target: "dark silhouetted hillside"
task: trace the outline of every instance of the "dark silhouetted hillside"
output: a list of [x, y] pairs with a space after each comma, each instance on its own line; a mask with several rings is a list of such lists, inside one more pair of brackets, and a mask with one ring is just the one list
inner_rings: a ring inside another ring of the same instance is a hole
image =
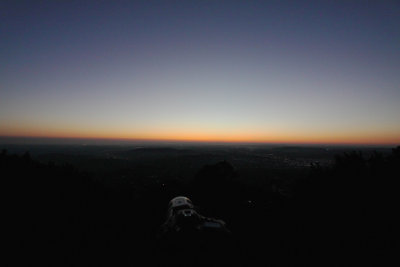
[[[336, 265], [371, 264], [386, 265], [395, 252], [398, 244], [395, 234], [398, 223], [396, 219], [399, 196], [400, 147], [396, 147], [390, 155], [375, 153], [364, 156], [360, 151], [337, 155], [333, 166], [321, 166], [315, 163], [308, 170], [308, 175], [304, 177], [304, 170], [298, 170], [299, 178], [288, 179], [287, 175], [297, 176], [294, 170], [282, 177], [276, 172], [273, 179], [268, 179], [262, 184], [252, 184], [245, 180], [231, 163], [222, 160], [199, 169], [193, 180], [186, 181], [172, 177], [161, 179], [147, 179], [133, 174], [127, 179], [112, 176], [105, 182], [92, 173], [85, 173], [68, 164], [40, 163], [32, 159], [29, 153], [21, 155], [12, 155], [3, 150], [0, 155], [0, 165], [6, 208], [6, 219], [10, 246], [20, 257], [14, 259], [15, 265], [27, 264], [58, 265], [85, 265], [130, 266], [139, 264], [174, 264], [173, 257], [168, 260], [158, 256], [172, 251], [158, 252], [157, 233], [164, 220], [168, 201], [178, 195], [185, 195], [191, 198], [202, 214], [224, 220], [232, 233], [231, 257], [222, 263], [239, 263], [245, 265], [260, 263], [264, 265]], [[203, 264], [213, 260], [204, 255]]]

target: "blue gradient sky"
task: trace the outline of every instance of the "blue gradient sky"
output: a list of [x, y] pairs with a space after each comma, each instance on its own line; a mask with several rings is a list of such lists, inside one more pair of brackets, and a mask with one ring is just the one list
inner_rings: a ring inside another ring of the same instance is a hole
[[397, 144], [400, 139], [400, 1], [147, 1], [1, 1], [0, 7], [0, 136], [76, 137], [178, 140], [268, 142]]

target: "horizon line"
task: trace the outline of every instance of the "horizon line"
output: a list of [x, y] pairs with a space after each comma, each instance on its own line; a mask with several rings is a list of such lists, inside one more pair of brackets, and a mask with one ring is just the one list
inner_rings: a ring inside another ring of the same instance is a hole
[[33, 141], [37, 144], [46, 143], [45, 141], [50, 141], [54, 144], [55, 141], [60, 141], [61, 143], [70, 141], [76, 144], [86, 141], [91, 142], [121, 142], [127, 144], [130, 142], [135, 143], [154, 143], [165, 144], [169, 143], [188, 144], [208, 144], [245, 145], [308, 145], [313, 146], [317, 145], [338, 146], [383, 146], [388, 147], [399, 146], [400, 143], [386, 143], [344, 142], [324, 142], [318, 141], [320, 142], [283, 141], [279, 142], [275, 141], [255, 141], [245, 140], [241, 141], [237, 140], [236, 141], [222, 140], [194, 140], [172, 139], [162, 139], [140, 138], [123, 138], [101, 137], [68, 137], [36, 136], [6, 136], [0, 135], [0, 142], [5, 139], [9, 139], [7, 143], [12, 145], [12, 141]]

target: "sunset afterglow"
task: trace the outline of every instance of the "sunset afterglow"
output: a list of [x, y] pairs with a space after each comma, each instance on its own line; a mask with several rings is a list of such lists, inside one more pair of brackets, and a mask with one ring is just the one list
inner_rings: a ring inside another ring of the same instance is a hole
[[0, 137], [100, 138], [107, 139], [217, 142], [343, 144], [380, 144], [391, 145], [400, 143], [400, 49], [400, 4], [380, 1], [347, 5], [343, 2], [261, 1], [202, 1], [160, 2], [156, 5], [150, 1], [114, 2], [89, 2], [85, 4], [67, 1], [11, 1], [0, 6], [0, 30], [2, 38], [0, 49]]

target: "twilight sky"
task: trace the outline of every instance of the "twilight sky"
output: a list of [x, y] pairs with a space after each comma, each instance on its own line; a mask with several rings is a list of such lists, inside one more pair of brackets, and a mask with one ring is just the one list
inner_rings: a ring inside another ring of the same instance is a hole
[[394, 1], [128, 1], [0, 1], [0, 136], [107, 138], [201, 141], [309, 143], [399, 144], [400, 137], [400, 1]]

